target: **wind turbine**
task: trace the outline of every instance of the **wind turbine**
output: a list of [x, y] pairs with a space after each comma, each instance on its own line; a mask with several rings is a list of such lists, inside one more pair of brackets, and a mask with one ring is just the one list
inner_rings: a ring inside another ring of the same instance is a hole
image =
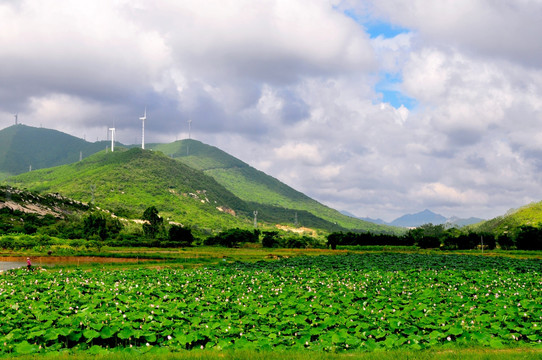
[[144, 149], [145, 142], [144, 137], [144, 126], [146, 118], [146, 108], [145, 106], [144, 116], [139, 118], [142, 122], [142, 149]]
[[113, 153], [114, 149], [114, 142], [115, 128], [109, 128], [109, 131], [111, 131], [111, 150]]
[[[189, 141], [191, 137], [190, 133], [191, 135], [191, 124], [192, 120], [190, 119], [187, 121], [188, 125], [188, 137]], [[189, 154], [189, 144], [191, 143], [187, 142], [187, 157]]]

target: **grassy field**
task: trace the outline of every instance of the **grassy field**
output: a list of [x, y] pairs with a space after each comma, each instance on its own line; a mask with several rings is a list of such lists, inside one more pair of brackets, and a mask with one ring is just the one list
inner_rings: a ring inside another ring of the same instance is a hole
[[233, 360], [282, 360], [286, 359], [297, 360], [347, 360], [351, 359], [370, 360], [436, 360], [523, 360], [542, 359], [542, 350], [530, 348], [519, 348], [500, 350], [494, 350], [482, 348], [468, 348], [466, 349], [446, 350], [412, 351], [396, 350], [374, 353], [360, 352], [335, 354], [337, 353], [288, 352], [226, 351], [219, 352], [215, 351], [194, 351], [152, 352], [143, 353], [139, 350], [120, 352], [112, 352], [98, 355], [72, 351], [29, 356], [17, 356], [9, 358], [16, 360], [36, 359], [45, 360], [131, 360], [135, 357], [142, 360], [205, 360], [210, 359]]

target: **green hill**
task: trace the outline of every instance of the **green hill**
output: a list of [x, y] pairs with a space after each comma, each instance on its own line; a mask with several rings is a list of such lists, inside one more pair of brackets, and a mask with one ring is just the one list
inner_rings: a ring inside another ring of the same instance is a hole
[[[398, 228], [376, 224], [347, 216], [314, 200], [274, 178], [254, 168], [234, 157], [215, 147], [207, 145], [195, 140], [181, 140], [167, 144], [149, 144], [147, 147], [161, 151], [169, 156], [203, 172], [211, 177], [241, 199], [252, 203], [256, 203], [255, 207], [267, 205], [290, 209], [290, 222], [295, 222], [295, 211], [310, 213], [346, 229], [379, 232], [397, 233], [403, 231]], [[305, 224], [301, 213], [297, 213], [298, 223]]]
[[29, 171], [30, 167], [34, 170], [41, 169], [79, 161], [80, 155], [84, 157], [105, 149], [107, 142], [101, 142], [91, 143], [84, 140], [55, 130], [33, 127], [22, 125], [14, 125], [0, 131], [0, 180], [10, 175], [18, 174]]
[[[249, 228], [253, 226], [253, 213], [255, 204], [244, 201], [233, 194], [209, 176], [180, 162], [173, 160], [159, 152], [135, 148], [128, 150], [123, 149], [112, 153], [103, 151], [76, 163], [24, 173], [9, 179], [11, 185], [45, 193], [50, 192], [57, 192], [74, 199], [86, 202], [94, 201], [97, 206], [113, 211], [117, 215], [130, 218], [138, 218], [148, 206], [155, 206], [164, 218], [210, 233], [234, 227]], [[273, 228], [278, 223], [288, 223], [289, 210], [265, 205], [258, 208], [259, 225], [263, 228]], [[300, 212], [307, 220], [307, 226], [330, 231], [335, 225], [306, 212]]]
[[498, 235], [509, 232], [512, 233], [520, 227], [524, 225], [539, 227], [542, 225], [542, 202], [537, 202], [526, 205], [517, 209], [513, 209], [509, 211], [504, 215], [473, 225], [470, 228], [491, 233]]
[[[247, 205], [217, 183], [211, 178], [194, 169], [170, 159], [161, 153], [136, 148], [128, 150], [118, 150], [112, 153], [103, 151], [75, 163], [26, 173], [10, 178], [10, 184], [15, 186], [45, 193], [50, 192], [57, 192], [74, 199], [86, 202], [94, 201], [97, 206], [111, 210], [121, 216], [138, 218], [148, 206], [155, 206], [164, 217], [189, 225], [212, 229], [242, 226], [250, 223], [249, 219], [242, 213]], [[239, 216], [230, 215], [228, 211], [240, 212]]]
[[[118, 150], [109, 158], [103, 151], [109, 143], [104, 141], [93, 143], [53, 130], [19, 125], [0, 130], [0, 180], [15, 174], [27, 173], [31, 164], [33, 171], [25, 176], [19, 176], [15, 181], [34, 190], [57, 191], [81, 201], [91, 201], [91, 186], [96, 186], [95, 195], [96, 203], [126, 216], [140, 216], [139, 212], [148, 204], [163, 204], [163, 210], [173, 219], [181, 219], [183, 223], [196, 224], [205, 227], [214, 228], [245, 225], [251, 221], [254, 211], [258, 211], [258, 220], [270, 224], [296, 225], [329, 231], [339, 231], [354, 230], [391, 233], [402, 232], [399, 228], [375, 224], [347, 216], [316, 201], [217, 148], [194, 140], [184, 140], [166, 144], [147, 144], [147, 148], [165, 153], [156, 164], [169, 163], [154, 169], [152, 180], [145, 181], [137, 166], [147, 166], [147, 164], [137, 164], [135, 159], [129, 160], [130, 165], [109, 163], [115, 158], [125, 156]], [[170, 172], [176, 173], [173, 163], [186, 165], [178, 173], [199, 173], [189, 180], [183, 193], [201, 200], [203, 188], [198, 182], [208, 183], [212, 177], [214, 186], [220, 185], [221, 200], [225, 211], [235, 210], [237, 217], [234, 221], [222, 213], [221, 220], [213, 221], [214, 215], [207, 219], [203, 210], [191, 217], [187, 214], [197, 208], [170, 203], [164, 193], [172, 194], [179, 191], [175, 188], [176, 181]], [[35, 172], [36, 169], [45, 169], [64, 164], [72, 164], [58, 169]], [[112, 190], [105, 196], [103, 187], [109, 184]], [[101, 151], [102, 157], [84, 158]], [[125, 193], [124, 188], [131, 188], [131, 193]], [[81, 151], [84, 159], [78, 162]], [[119, 168], [124, 169], [121, 173], [115, 173]], [[153, 181], [154, 187], [148, 188]]]

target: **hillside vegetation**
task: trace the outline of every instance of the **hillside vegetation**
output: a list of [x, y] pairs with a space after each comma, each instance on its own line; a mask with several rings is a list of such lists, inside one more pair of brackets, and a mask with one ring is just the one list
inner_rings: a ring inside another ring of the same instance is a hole
[[[259, 226], [266, 228], [273, 227], [277, 223], [288, 223], [293, 215], [291, 210], [246, 202], [234, 195], [211, 177], [178, 161], [173, 160], [159, 152], [135, 148], [128, 150], [122, 150], [107, 153], [103, 151], [79, 162], [52, 168], [24, 173], [10, 179], [10, 183], [18, 187], [25, 187], [34, 191], [45, 192], [58, 192], [75, 199], [86, 202], [94, 201], [97, 206], [111, 210], [117, 215], [129, 218], [138, 218], [148, 206], [155, 206], [167, 220], [178, 222], [207, 233], [212, 233], [234, 227], [249, 228], [253, 226], [253, 210], [258, 209]], [[331, 231], [335, 225], [305, 211], [300, 211], [305, 226]]]
[[[14, 185], [22, 185], [40, 191], [57, 191], [81, 201], [91, 202], [93, 194], [97, 205], [107, 207], [123, 216], [136, 217], [149, 204], [155, 205], [170, 218], [190, 225], [216, 229], [232, 226], [251, 226], [254, 211], [258, 212], [258, 221], [262, 226], [280, 224], [293, 228], [300, 226], [329, 231], [370, 231], [376, 233], [405, 233], [399, 228], [375, 224], [341, 214], [215, 147], [193, 140], [184, 140], [166, 144], [147, 144], [148, 149], [158, 150], [166, 155], [149, 167], [141, 158], [128, 167], [126, 160], [121, 158], [119, 146], [111, 158], [95, 157], [86, 160], [89, 155], [100, 152], [104, 155], [108, 142], [89, 143], [84, 140], [53, 130], [17, 125], [0, 130], [0, 181], [14, 174], [28, 173], [31, 164], [33, 171], [26, 176], [18, 177]], [[202, 205], [177, 204], [180, 196], [187, 196], [196, 202], [204, 200]], [[54, 171], [34, 172], [38, 169], [46, 169], [63, 164], [71, 164], [71, 167], [54, 169]], [[212, 191], [207, 188], [211, 178], [213, 188], [220, 185], [220, 190]], [[221, 220], [214, 221], [219, 207], [223, 212], [218, 216]], [[182, 190], [177, 188], [177, 180], [184, 184]], [[182, 168], [177, 168], [173, 163], [184, 164]], [[237, 217], [227, 216], [223, 215], [234, 212]], [[179, 179], [174, 179], [177, 174], [185, 174]], [[182, 179], [186, 174], [198, 175]], [[80, 153], [84, 160], [79, 163]], [[219, 198], [209, 198], [218, 194]], [[172, 202], [169, 197], [177, 198]], [[209, 209], [213, 214], [206, 214]]]
[[[156, 152], [135, 148], [130, 150], [110, 152], [99, 152], [80, 162], [47, 169], [29, 172], [10, 179], [11, 184], [41, 192], [58, 192], [75, 199], [86, 202], [94, 201], [97, 206], [112, 210], [118, 215], [131, 218], [138, 218], [148, 206], [156, 206], [166, 218], [188, 225], [212, 229], [233, 227], [246, 225], [249, 221], [242, 213], [245, 208], [245, 204], [211, 178], [204, 175], [200, 172]], [[234, 216], [225, 211], [237, 211], [239, 216]]]
[[517, 231], [522, 226], [527, 226], [540, 227], [542, 223], [542, 202], [536, 202], [524, 206], [518, 209], [513, 209], [507, 212], [505, 215], [471, 226], [471, 228], [476, 229], [498, 235]]
[[405, 231], [399, 228], [380, 225], [347, 216], [316, 201], [272, 177], [254, 168], [234, 157], [215, 147], [207, 145], [195, 140], [182, 140], [167, 144], [150, 144], [148, 147], [161, 151], [171, 157], [189, 166], [200, 170], [211, 177], [241, 199], [258, 205], [258, 209], [268, 206], [290, 209], [289, 214], [291, 223], [295, 222], [296, 211], [298, 222], [305, 224], [310, 221], [306, 216], [312, 214], [333, 224], [337, 224], [335, 230], [342, 228], [383, 233], [400, 233]]
[[9, 176], [29, 171], [30, 167], [34, 170], [46, 168], [79, 161], [80, 155], [86, 157], [106, 148], [108, 142], [101, 142], [91, 143], [84, 140], [55, 130], [32, 127], [18, 124], [7, 128], [0, 131], [0, 180]]

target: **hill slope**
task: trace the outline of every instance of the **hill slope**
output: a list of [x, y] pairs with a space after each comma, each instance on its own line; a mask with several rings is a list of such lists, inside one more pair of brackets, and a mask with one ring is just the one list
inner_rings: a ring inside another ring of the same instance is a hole
[[[323, 205], [272, 177], [251, 167], [247, 164], [215, 147], [193, 140], [185, 140], [167, 144], [147, 144], [147, 148], [158, 150], [194, 169], [200, 170], [214, 179], [238, 199], [242, 205], [237, 211], [241, 211], [248, 218], [252, 218], [253, 211], [258, 211], [258, 220], [291, 225], [299, 224], [303, 226], [324, 229], [329, 231], [356, 230], [379, 232], [402, 232], [397, 228], [378, 225], [344, 215], [335, 210]], [[14, 174], [27, 173], [31, 164], [33, 170], [65, 164], [73, 164], [78, 161], [81, 151], [84, 158], [106, 148], [108, 141], [90, 143], [78, 138], [53, 130], [17, 125], [0, 130], [0, 180]], [[39, 180], [36, 174], [27, 179], [29, 186], [48, 191], [59, 191], [65, 188], [70, 192], [65, 195], [83, 196], [77, 200], [87, 201], [91, 199], [90, 184], [74, 193], [75, 185], [68, 185], [70, 181], [51, 178], [45, 182]], [[109, 206], [114, 206], [114, 210], [123, 212], [132, 211], [119, 200], [107, 200]], [[69, 176], [82, 177], [80, 173], [74, 172]], [[60, 176], [62, 178], [70, 175], [67, 173]], [[144, 197], [148, 203], [151, 198]], [[100, 199], [97, 191], [96, 200]]]
[[197, 171], [155, 152], [135, 148], [127, 151], [99, 152], [80, 162], [22, 174], [10, 179], [10, 184], [42, 192], [58, 192], [73, 199], [89, 202], [94, 198], [96, 205], [109, 209], [120, 215], [130, 217], [139, 217], [148, 206], [155, 205], [164, 216], [183, 223], [210, 228], [240, 226], [249, 221], [243, 217], [236, 217], [218, 209], [243, 209], [245, 204], [211, 178], [203, 175]]
[[526, 225], [539, 227], [542, 223], [542, 202], [536, 202], [524, 206], [518, 209], [513, 209], [509, 211], [504, 215], [471, 226], [471, 228], [499, 235], [506, 232], [513, 232], [521, 226]]
[[79, 161], [80, 154], [85, 157], [104, 149], [107, 145], [107, 142], [101, 142], [91, 143], [79, 138], [54, 130], [49, 129], [37, 128], [19, 124], [11, 126], [0, 131], [0, 179], [12, 175], [19, 174], [30, 170], [30, 166], [34, 169], [41, 169]]
[[[89, 202], [94, 198], [96, 205], [113, 211], [118, 215], [135, 218], [139, 217], [148, 206], [155, 206], [165, 218], [191, 226], [194, 228], [207, 229], [209, 233], [235, 227], [250, 228], [253, 224], [252, 214], [254, 205], [241, 200], [209, 176], [180, 162], [171, 159], [159, 152], [134, 148], [129, 150], [122, 150], [107, 153], [103, 151], [77, 163], [24, 173], [9, 179], [12, 185], [42, 192], [58, 192], [77, 200]], [[274, 223], [287, 223], [287, 215], [283, 209], [264, 206], [262, 212], [257, 215], [263, 226], [274, 226]], [[306, 212], [310, 228], [331, 229], [334, 225]]]
[[160, 151], [177, 160], [199, 170], [212, 177], [230, 191], [241, 199], [259, 205], [253, 205], [257, 208], [265, 205], [295, 210], [290, 212], [290, 222], [295, 223], [295, 211], [298, 211], [297, 218], [299, 223], [305, 224], [302, 211], [311, 213], [334, 224], [347, 229], [377, 232], [401, 232], [396, 228], [372, 223], [347, 216], [316, 201], [272, 177], [252, 167], [240, 160], [215, 147], [207, 145], [195, 140], [182, 140], [167, 144], [149, 144], [148, 147]]
[[73, 215], [82, 214], [88, 211], [90, 207], [88, 205], [63, 197], [58, 194], [47, 194], [43, 195], [7, 186], [0, 186], [0, 234], [15, 233], [33, 233], [37, 231], [37, 227], [50, 225]]

